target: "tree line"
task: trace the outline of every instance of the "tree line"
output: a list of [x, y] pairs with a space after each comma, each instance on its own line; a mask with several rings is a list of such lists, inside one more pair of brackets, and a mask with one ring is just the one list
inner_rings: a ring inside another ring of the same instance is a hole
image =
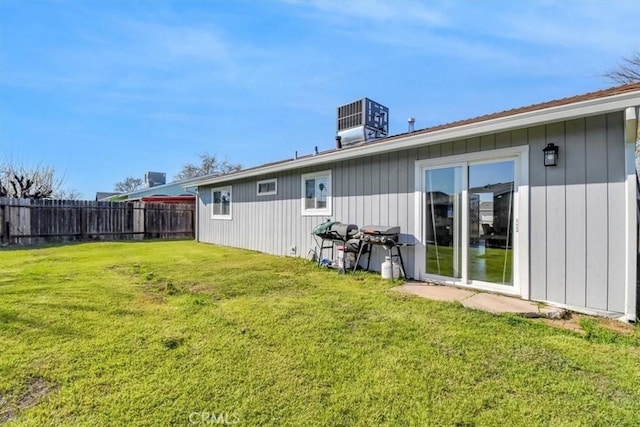
[[[83, 198], [82, 194], [75, 189], [65, 187], [65, 175], [58, 172], [54, 167], [40, 164], [28, 166], [20, 162], [6, 160], [0, 163], [0, 197], [31, 199], [51, 199], [78, 200]], [[177, 181], [209, 175], [216, 176], [236, 172], [243, 168], [240, 164], [231, 163], [225, 160], [221, 160], [215, 155], [206, 152], [198, 155], [198, 161], [194, 163], [186, 163], [173, 179]], [[114, 191], [121, 193], [127, 193], [144, 188], [144, 180], [140, 178], [130, 176], [114, 184]]]

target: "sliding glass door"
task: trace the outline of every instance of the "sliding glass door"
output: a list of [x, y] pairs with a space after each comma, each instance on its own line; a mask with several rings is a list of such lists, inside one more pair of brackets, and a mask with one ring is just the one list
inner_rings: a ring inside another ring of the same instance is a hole
[[425, 198], [426, 210], [425, 225], [426, 269], [427, 273], [456, 278], [462, 278], [462, 241], [461, 237], [462, 217], [462, 167], [457, 167], [427, 170], [425, 174]]
[[507, 285], [513, 285], [513, 251], [512, 238], [513, 226], [514, 164], [513, 160], [504, 162], [486, 163], [468, 166], [468, 177], [469, 187], [468, 191], [469, 207], [468, 215], [469, 235], [468, 249], [469, 271], [469, 279]]
[[482, 162], [464, 162], [444, 167], [423, 167], [422, 172], [423, 197], [422, 234], [425, 250], [425, 275], [448, 278], [457, 283], [471, 285], [484, 283], [504, 287], [514, 285], [514, 268], [513, 239], [516, 186], [515, 177], [516, 159]]

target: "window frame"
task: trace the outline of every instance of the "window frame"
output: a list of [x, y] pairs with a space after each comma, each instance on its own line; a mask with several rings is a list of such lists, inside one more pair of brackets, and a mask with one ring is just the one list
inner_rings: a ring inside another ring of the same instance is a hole
[[[256, 195], [258, 196], [262, 196], [277, 195], [277, 178], [270, 178], [272, 179], [267, 179], [259, 181], [257, 181], [256, 186]], [[272, 181], [274, 184], [274, 188], [276, 188], [272, 191], [264, 192], [260, 192], [260, 185], [263, 184], [271, 183]]]
[[[232, 185], [223, 186], [219, 187], [211, 188], [211, 219], [220, 220], [231, 220], [232, 218], [233, 194]], [[215, 201], [214, 192], [222, 192], [224, 191], [228, 191], [230, 195], [229, 208], [229, 214], [215, 214], [214, 211]]]
[[[301, 176], [301, 200], [302, 216], [332, 216], [332, 201], [333, 197], [332, 195], [333, 191], [332, 184], [332, 170], [325, 170], [303, 174]], [[306, 207], [306, 181], [310, 179], [316, 179], [322, 177], [327, 177], [329, 189], [326, 198], [326, 208], [315, 208], [311, 209]]]

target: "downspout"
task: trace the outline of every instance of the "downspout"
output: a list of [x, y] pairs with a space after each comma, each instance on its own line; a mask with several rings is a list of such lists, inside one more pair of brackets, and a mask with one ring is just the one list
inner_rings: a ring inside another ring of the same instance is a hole
[[625, 172], [625, 189], [626, 193], [625, 202], [625, 229], [627, 238], [625, 252], [625, 319], [631, 322], [635, 322], [637, 318], [637, 281], [638, 255], [638, 194], [636, 170], [636, 147], [640, 142], [640, 129], [638, 125], [638, 107], [630, 107], [625, 110], [624, 134]]

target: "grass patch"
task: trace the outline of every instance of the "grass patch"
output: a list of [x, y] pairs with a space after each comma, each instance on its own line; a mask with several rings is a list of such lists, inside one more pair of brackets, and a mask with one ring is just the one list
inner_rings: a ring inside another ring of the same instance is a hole
[[511, 316], [497, 316], [465, 309], [459, 305], [426, 300], [389, 291], [392, 284], [373, 274], [340, 275], [305, 261], [189, 242], [143, 242], [135, 243], [95, 243], [26, 250], [0, 252], [0, 420], [12, 418], [17, 425], [189, 425], [189, 417], [200, 421], [204, 413], [250, 425], [640, 425], [640, 358], [638, 329], [626, 335], [600, 330], [596, 324], [582, 326], [593, 331], [582, 335]]
[[621, 333], [602, 325], [597, 319], [584, 317], [585, 318], [580, 319], [580, 325], [585, 332], [586, 333], [585, 338], [592, 342], [627, 345], [636, 347], [640, 347], [640, 334], [635, 333]]

